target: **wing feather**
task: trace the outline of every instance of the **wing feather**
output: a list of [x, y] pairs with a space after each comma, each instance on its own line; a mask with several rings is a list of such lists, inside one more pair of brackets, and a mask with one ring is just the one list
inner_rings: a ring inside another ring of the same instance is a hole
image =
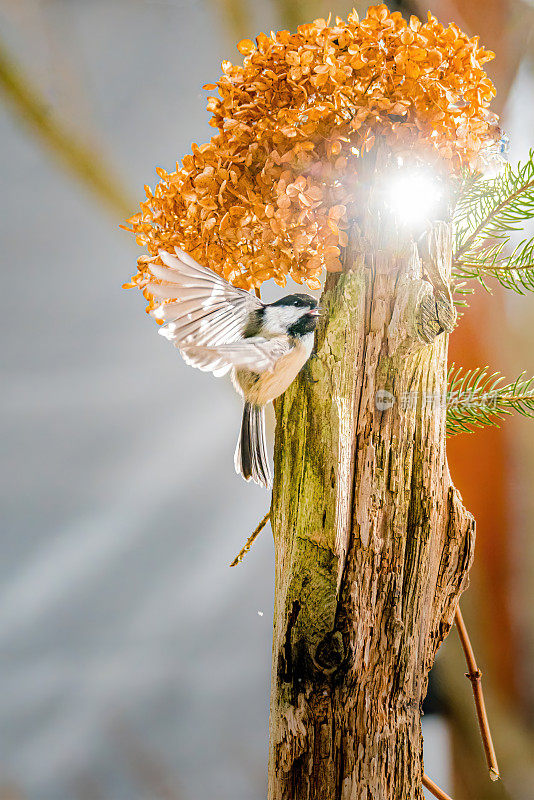
[[211, 306], [225, 301], [221, 296], [211, 292], [209, 285], [205, 287], [193, 286], [179, 286], [175, 283], [167, 282], [158, 283], [152, 282], [148, 283], [146, 287], [153, 295], [162, 299], [187, 300], [196, 300], [200, 302], [205, 301], [206, 297], [211, 298]]
[[242, 327], [241, 320], [235, 318], [233, 314], [226, 310], [222, 310], [215, 314], [198, 311], [187, 316], [189, 317], [181, 322], [169, 321], [159, 332], [180, 348], [188, 344], [215, 346], [215, 345], [235, 341], [242, 336]]
[[163, 251], [158, 252], [165, 266], [149, 263], [150, 271], [156, 280], [149, 283], [146, 288], [157, 299], [164, 301], [151, 311], [151, 315], [164, 323], [158, 332], [172, 342], [181, 352], [186, 362], [201, 369], [209, 370], [217, 374], [225, 374], [233, 364], [220, 354], [195, 352], [191, 348], [212, 348], [239, 342], [243, 337], [250, 313], [263, 307], [262, 302], [250, 292], [234, 287], [223, 278], [208, 268], [202, 266], [186, 253], [175, 247], [176, 255]]
[[209, 314], [214, 314], [227, 310], [228, 304], [222, 303], [215, 306], [207, 305], [197, 298], [189, 298], [183, 301], [179, 300], [174, 302], [162, 304], [155, 314], [157, 317], [165, 320], [170, 323], [173, 322], [178, 326], [179, 321], [189, 322], [196, 318], [204, 317]]
[[248, 369], [258, 373], [265, 372], [273, 370], [279, 358], [289, 353], [294, 346], [289, 337], [277, 337], [273, 339], [266, 339], [262, 337], [251, 337], [241, 341], [212, 347], [193, 345], [186, 345], [183, 349], [184, 359], [198, 362], [199, 369], [210, 370], [218, 369], [223, 366]]

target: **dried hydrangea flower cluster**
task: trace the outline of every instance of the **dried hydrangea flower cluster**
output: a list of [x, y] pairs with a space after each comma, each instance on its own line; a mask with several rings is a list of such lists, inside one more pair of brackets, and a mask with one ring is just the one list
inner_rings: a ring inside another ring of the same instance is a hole
[[242, 288], [258, 287], [269, 278], [284, 286], [288, 275], [317, 289], [322, 270], [339, 271], [341, 250], [347, 243], [348, 222], [356, 213], [360, 159], [381, 139], [398, 155], [417, 153], [453, 169], [474, 168], [480, 150], [495, 136], [494, 116], [487, 110], [495, 89], [480, 65], [494, 57], [452, 24], [445, 28], [430, 13], [426, 24], [412, 16], [409, 22], [381, 5], [372, 7], [362, 21], [354, 11], [345, 22], [337, 17], [333, 26], [321, 19], [299, 27], [295, 34], [283, 31], [239, 42], [238, 49], [245, 56], [243, 66], [222, 62], [223, 75], [217, 84], [204, 87], [218, 90], [221, 98], [209, 97], [207, 108], [213, 114], [210, 124], [219, 131], [207, 145], [194, 145], [173, 174], [157, 169], [161, 180], [153, 192], [146, 187], [147, 199], [129, 222], [139, 244], [147, 248], [149, 255], [139, 258], [139, 272], [131, 281], [143, 290], [152, 310], [156, 304], [145, 288], [147, 263], [157, 257], [159, 248], [169, 251], [176, 245]]

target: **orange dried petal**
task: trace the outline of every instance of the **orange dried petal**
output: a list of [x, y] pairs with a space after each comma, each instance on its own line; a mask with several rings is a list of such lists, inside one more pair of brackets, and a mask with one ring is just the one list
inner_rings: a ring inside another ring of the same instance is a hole
[[[361, 24], [353, 13], [346, 24], [337, 17], [334, 30], [325, 19], [299, 27], [297, 35], [286, 31], [238, 43], [245, 60], [242, 66], [223, 61], [221, 80], [205, 88], [218, 89], [219, 97], [207, 98], [215, 135], [207, 145], [194, 145], [173, 174], [158, 168], [160, 183], [147, 191], [139, 213], [129, 219], [130, 228], [152, 258], [162, 248], [181, 247], [244, 289], [272, 278], [282, 285], [289, 273], [298, 281], [314, 279], [324, 267], [339, 270], [339, 261], [328, 248], [345, 247], [349, 237], [339, 226], [348, 204], [351, 216], [358, 213], [357, 195], [359, 158], [374, 145], [376, 135], [384, 138], [399, 153], [419, 147], [423, 157], [447, 160], [453, 172], [474, 163], [481, 146], [492, 136], [485, 115], [495, 89], [481, 68], [491, 54], [453, 25], [445, 28], [430, 15], [425, 24], [413, 17], [408, 25], [398, 13], [390, 14], [385, 5], [371, 7]], [[138, 278], [130, 282], [144, 289], [149, 279], [147, 262], [140, 259]], [[345, 181], [350, 171], [356, 180]]]
[[237, 48], [241, 54], [246, 56], [250, 54], [256, 50], [256, 45], [252, 40], [248, 39], [243, 39], [237, 43]]

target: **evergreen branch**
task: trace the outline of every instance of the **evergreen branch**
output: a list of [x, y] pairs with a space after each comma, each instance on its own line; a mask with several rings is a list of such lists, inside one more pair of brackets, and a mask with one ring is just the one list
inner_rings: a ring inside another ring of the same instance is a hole
[[[469, 196], [460, 199], [458, 206], [460, 213], [467, 211], [466, 206], [474, 201], [482, 205], [486, 213], [474, 230], [456, 250], [454, 256], [455, 260], [467, 252], [476, 252], [478, 240], [479, 249], [485, 249], [485, 241], [500, 231], [519, 230], [515, 227], [510, 227], [511, 222], [525, 220], [524, 205], [531, 212], [534, 207], [534, 194], [532, 198], [528, 193], [534, 190], [534, 179], [519, 185], [517, 189], [492, 206], [492, 199], [503, 196], [496, 179], [491, 181], [483, 182], [487, 184], [481, 192], [472, 190]], [[505, 168], [507, 172], [506, 177], [510, 177], [511, 167], [507, 164]], [[532, 166], [533, 151], [530, 151], [530, 160], [526, 166]], [[528, 216], [532, 216], [530, 212]]]
[[[476, 278], [488, 291], [490, 289], [486, 284], [486, 279], [495, 278], [503, 287], [511, 289], [519, 294], [523, 294], [527, 291], [534, 291], [534, 239], [522, 242], [510, 256], [493, 264], [482, 264], [460, 261], [455, 263], [454, 268], [455, 278], [463, 281]], [[459, 284], [455, 288], [455, 292], [459, 292]]]
[[486, 287], [485, 278], [494, 277], [504, 286], [520, 293], [534, 290], [534, 237], [522, 241], [511, 250], [513, 234], [521, 230], [526, 220], [534, 217], [534, 151], [530, 151], [529, 158], [523, 165], [519, 164], [515, 170], [507, 164], [502, 173], [490, 180], [478, 176], [472, 182], [464, 181], [453, 215], [456, 245], [453, 261], [454, 277], [459, 280], [476, 279]]
[[449, 371], [447, 398], [447, 435], [453, 435], [463, 432], [470, 432], [487, 425], [498, 426], [500, 420], [514, 411], [528, 417], [534, 417], [534, 378], [524, 378], [524, 372], [513, 382], [506, 384], [500, 372], [492, 373], [485, 367], [465, 371], [463, 368], [452, 365]]

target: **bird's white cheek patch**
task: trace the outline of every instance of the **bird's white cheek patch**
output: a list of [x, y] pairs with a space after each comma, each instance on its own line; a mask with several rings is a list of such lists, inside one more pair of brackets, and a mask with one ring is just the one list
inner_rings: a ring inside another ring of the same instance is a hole
[[285, 335], [289, 326], [290, 326], [299, 319], [303, 312], [302, 309], [297, 309], [294, 307], [288, 307], [279, 306], [271, 308], [267, 307], [264, 314], [264, 325], [270, 335]]

